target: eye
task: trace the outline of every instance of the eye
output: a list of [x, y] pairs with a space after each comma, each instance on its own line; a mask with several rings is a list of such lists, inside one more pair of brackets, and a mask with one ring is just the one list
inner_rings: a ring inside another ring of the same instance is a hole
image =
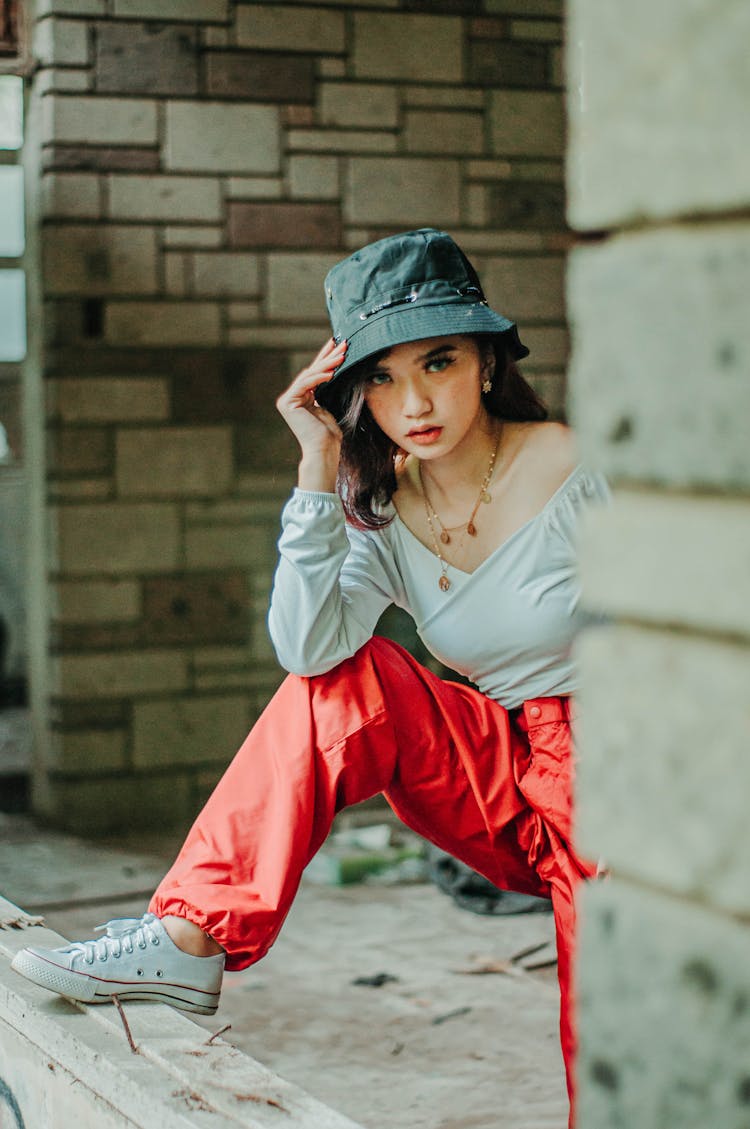
[[454, 363], [453, 358], [448, 356], [444, 356], [431, 359], [426, 366], [426, 371], [432, 373], [441, 373], [447, 369], [450, 365]]
[[376, 371], [368, 376], [367, 381], [368, 385], [373, 386], [381, 386], [391, 382], [391, 378], [389, 374], [383, 371]]

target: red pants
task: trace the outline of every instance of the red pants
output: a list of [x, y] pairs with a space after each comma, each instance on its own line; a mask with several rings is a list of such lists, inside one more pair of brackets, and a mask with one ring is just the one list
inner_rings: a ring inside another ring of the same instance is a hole
[[504, 888], [552, 898], [556, 926], [561, 1004], [561, 1041], [571, 1096], [575, 1040], [571, 1001], [571, 962], [575, 920], [574, 892], [581, 879], [594, 875], [595, 867], [575, 856], [571, 848], [571, 789], [572, 759], [569, 698], [537, 698], [510, 712], [472, 688], [439, 680], [393, 642], [375, 637], [354, 656], [326, 674], [310, 678], [289, 676], [259, 719], [194, 824], [179, 855], [153, 897], [150, 908], [158, 916], [169, 914], [190, 918], [227, 950], [227, 969], [241, 969], [263, 957], [275, 939], [296, 893], [303, 869], [324, 842], [336, 811], [382, 792], [405, 824]]

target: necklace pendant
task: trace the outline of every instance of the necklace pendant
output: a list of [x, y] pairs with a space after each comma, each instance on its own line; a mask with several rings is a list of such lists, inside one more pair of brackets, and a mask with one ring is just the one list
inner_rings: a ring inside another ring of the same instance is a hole
[[440, 534], [440, 541], [444, 544], [449, 544], [451, 540], [450, 536], [447, 530], [443, 529]]
[[477, 535], [477, 531], [473, 521], [470, 521], [467, 526], [467, 535], [474, 537]]
[[485, 504], [490, 504], [492, 500], [491, 496], [485, 489], [481, 495], [481, 502]]
[[439, 580], [438, 584], [441, 591], [446, 592], [450, 589], [451, 585], [450, 579], [444, 574], [442, 574]]

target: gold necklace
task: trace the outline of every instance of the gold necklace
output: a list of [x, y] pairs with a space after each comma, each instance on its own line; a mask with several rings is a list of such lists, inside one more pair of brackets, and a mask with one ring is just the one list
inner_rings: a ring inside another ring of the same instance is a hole
[[[479, 494], [467, 522], [456, 527], [445, 527], [439, 516], [429, 500], [422, 475], [422, 464], [419, 462], [419, 474], [422, 496], [435, 553], [440, 563], [441, 573], [438, 583], [439, 587], [445, 593], [451, 588], [451, 581], [447, 574], [448, 564], [440, 549], [440, 543], [447, 544], [451, 543], [450, 533], [463, 528], [464, 533], [457, 544], [457, 553], [462, 549], [464, 534], [474, 537], [478, 534], [474, 523], [480, 504], [489, 504], [492, 500], [488, 487], [492, 477], [500, 440], [499, 433], [490, 458], [488, 467], [481, 484]], [[435, 522], [440, 526], [440, 534], [436, 533]]]

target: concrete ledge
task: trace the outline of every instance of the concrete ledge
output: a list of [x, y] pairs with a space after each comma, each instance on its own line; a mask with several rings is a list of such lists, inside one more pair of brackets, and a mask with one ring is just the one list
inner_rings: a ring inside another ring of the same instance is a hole
[[[208, 1046], [206, 1030], [170, 1007], [135, 1002], [123, 1005], [138, 1053], [132, 1052], [116, 1008], [106, 1005], [88, 1007], [60, 998], [24, 980], [10, 969], [9, 960], [25, 945], [60, 946], [66, 939], [40, 925], [24, 929], [0, 927], [0, 1124], [16, 1129], [131, 1129], [158, 1125], [160, 1129], [219, 1129], [240, 1126], [258, 1129], [361, 1129], [356, 1123], [330, 1109], [219, 1038]], [[0, 897], [0, 919], [23, 914], [13, 904]]]

